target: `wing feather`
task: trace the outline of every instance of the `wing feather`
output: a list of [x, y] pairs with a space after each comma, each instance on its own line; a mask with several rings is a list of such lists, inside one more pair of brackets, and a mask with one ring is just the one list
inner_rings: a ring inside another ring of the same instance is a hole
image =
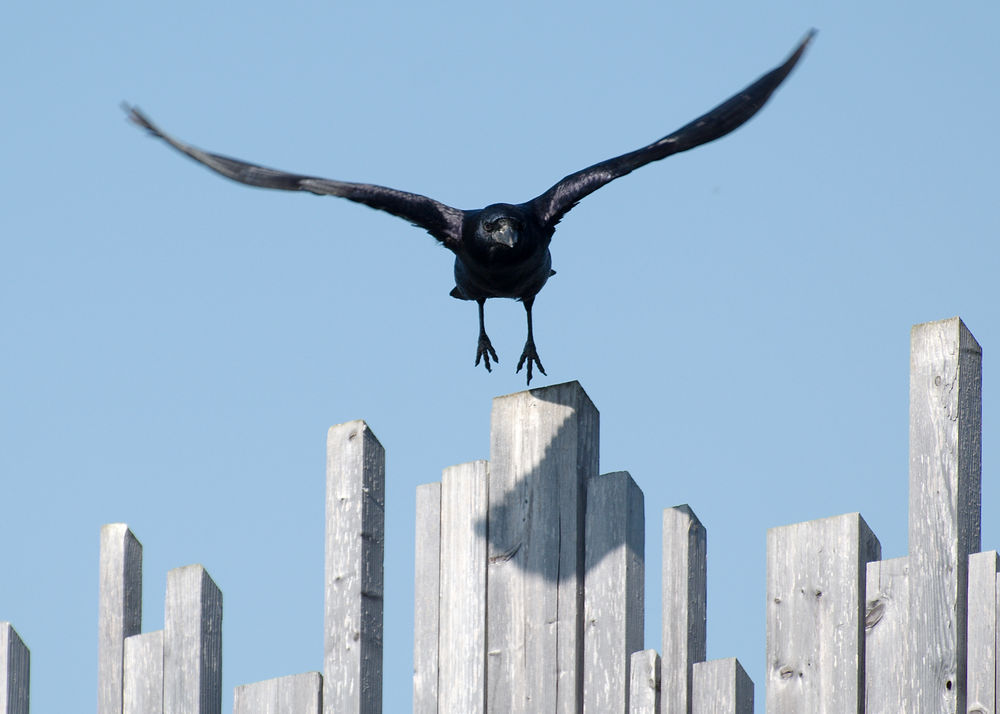
[[646, 164], [715, 140], [733, 131], [757, 113], [798, 62], [815, 33], [812, 29], [785, 62], [707, 113], [672, 133], [645, 147], [599, 163], [567, 176], [529, 203], [544, 225], [551, 228], [583, 198], [604, 185]]
[[460, 241], [463, 212], [422, 195], [371, 184], [346, 182], [290, 173], [246, 162], [229, 157], [204, 151], [178, 140], [164, 132], [136, 107], [124, 105], [131, 121], [186, 155], [229, 179], [252, 186], [291, 191], [306, 191], [314, 194], [342, 197], [397, 216], [423, 228], [449, 248], [455, 250]]

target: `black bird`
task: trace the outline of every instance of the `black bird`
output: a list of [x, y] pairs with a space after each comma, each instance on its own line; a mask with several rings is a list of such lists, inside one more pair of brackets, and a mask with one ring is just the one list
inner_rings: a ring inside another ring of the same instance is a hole
[[557, 224], [580, 200], [602, 186], [646, 164], [698, 146], [724, 136], [751, 118], [763, 105], [796, 65], [816, 31], [810, 31], [786, 61], [735, 95], [692, 122], [645, 147], [599, 163], [563, 178], [540, 196], [521, 204], [496, 203], [477, 210], [459, 210], [424, 196], [376, 185], [340, 181], [289, 173], [206, 152], [168, 136], [135, 107], [123, 105], [131, 120], [183, 153], [228, 178], [253, 186], [343, 197], [398, 216], [427, 231], [455, 254], [453, 298], [478, 302], [479, 334], [475, 365], [482, 361], [491, 372], [490, 359], [500, 362], [484, 327], [484, 302], [491, 298], [513, 298], [523, 302], [527, 319], [527, 339], [516, 369], [518, 373], [527, 362], [527, 380], [530, 385], [533, 363], [545, 375], [532, 335], [532, 308], [535, 297], [553, 273], [549, 246]]

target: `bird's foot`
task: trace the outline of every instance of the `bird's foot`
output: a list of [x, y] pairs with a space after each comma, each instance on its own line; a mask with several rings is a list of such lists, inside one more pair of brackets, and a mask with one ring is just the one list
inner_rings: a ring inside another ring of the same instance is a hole
[[532, 376], [532, 364], [536, 364], [539, 370], [542, 374], [547, 376], [538, 356], [533, 340], [529, 339], [526, 343], [515, 372], [519, 373], [526, 362], [527, 364], [527, 384], [530, 384]]
[[478, 366], [482, 359], [488, 372], [492, 371], [490, 361], [491, 357], [498, 364], [499, 360], [490, 340], [486, 334], [482, 333], [479, 338], [476, 357], [474, 366]]

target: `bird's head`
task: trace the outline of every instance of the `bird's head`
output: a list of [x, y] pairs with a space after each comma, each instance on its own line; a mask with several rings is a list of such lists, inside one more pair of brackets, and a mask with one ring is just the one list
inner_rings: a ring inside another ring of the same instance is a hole
[[494, 204], [483, 209], [478, 217], [475, 232], [475, 240], [479, 247], [487, 250], [491, 253], [501, 253], [513, 250], [518, 247], [524, 230], [524, 221], [515, 207], [508, 204]]

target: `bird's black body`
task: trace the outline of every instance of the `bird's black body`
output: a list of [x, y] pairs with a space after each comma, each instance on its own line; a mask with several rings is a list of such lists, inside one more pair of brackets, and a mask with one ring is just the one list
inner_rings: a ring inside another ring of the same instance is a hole
[[135, 107], [126, 107], [131, 119], [180, 151], [226, 177], [253, 186], [340, 196], [401, 217], [424, 229], [455, 254], [455, 287], [450, 294], [454, 297], [478, 302], [480, 329], [476, 365], [482, 360], [490, 371], [490, 359], [498, 360], [484, 328], [484, 302], [491, 298], [511, 298], [521, 300], [527, 312], [528, 337], [516, 371], [527, 362], [527, 379], [530, 384], [533, 363], [545, 374], [533, 341], [531, 311], [535, 297], [553, 273], [549, 248], [556, 226], [563, 216], [583, 198], [609, 182], [651, 162], [717, 139], [739, 127], [757, 112], [796, 65], [814, 33], [810, 32], [785, 62], [703, 116], [650, 145], [594, 165], [563, 178], [542, 195], [522, 204], [497, 203], [478, 210], [458, 210], [430, 198], [381, 186], [338, 181], [288, 173], [209, 153], [169, 137]]
[[539, 224], [529, 205], [494, 204], [478, 211], [467, 211], [463, 221], [461, 244], [456, 250], [455, 271], [456, 286], [452, 296], [469, 300], [504, 297], [509, 298], [523, 298], [533, 296], [541, 289], [551, 274], [551, 257], [548, 249], [555, 228]]

